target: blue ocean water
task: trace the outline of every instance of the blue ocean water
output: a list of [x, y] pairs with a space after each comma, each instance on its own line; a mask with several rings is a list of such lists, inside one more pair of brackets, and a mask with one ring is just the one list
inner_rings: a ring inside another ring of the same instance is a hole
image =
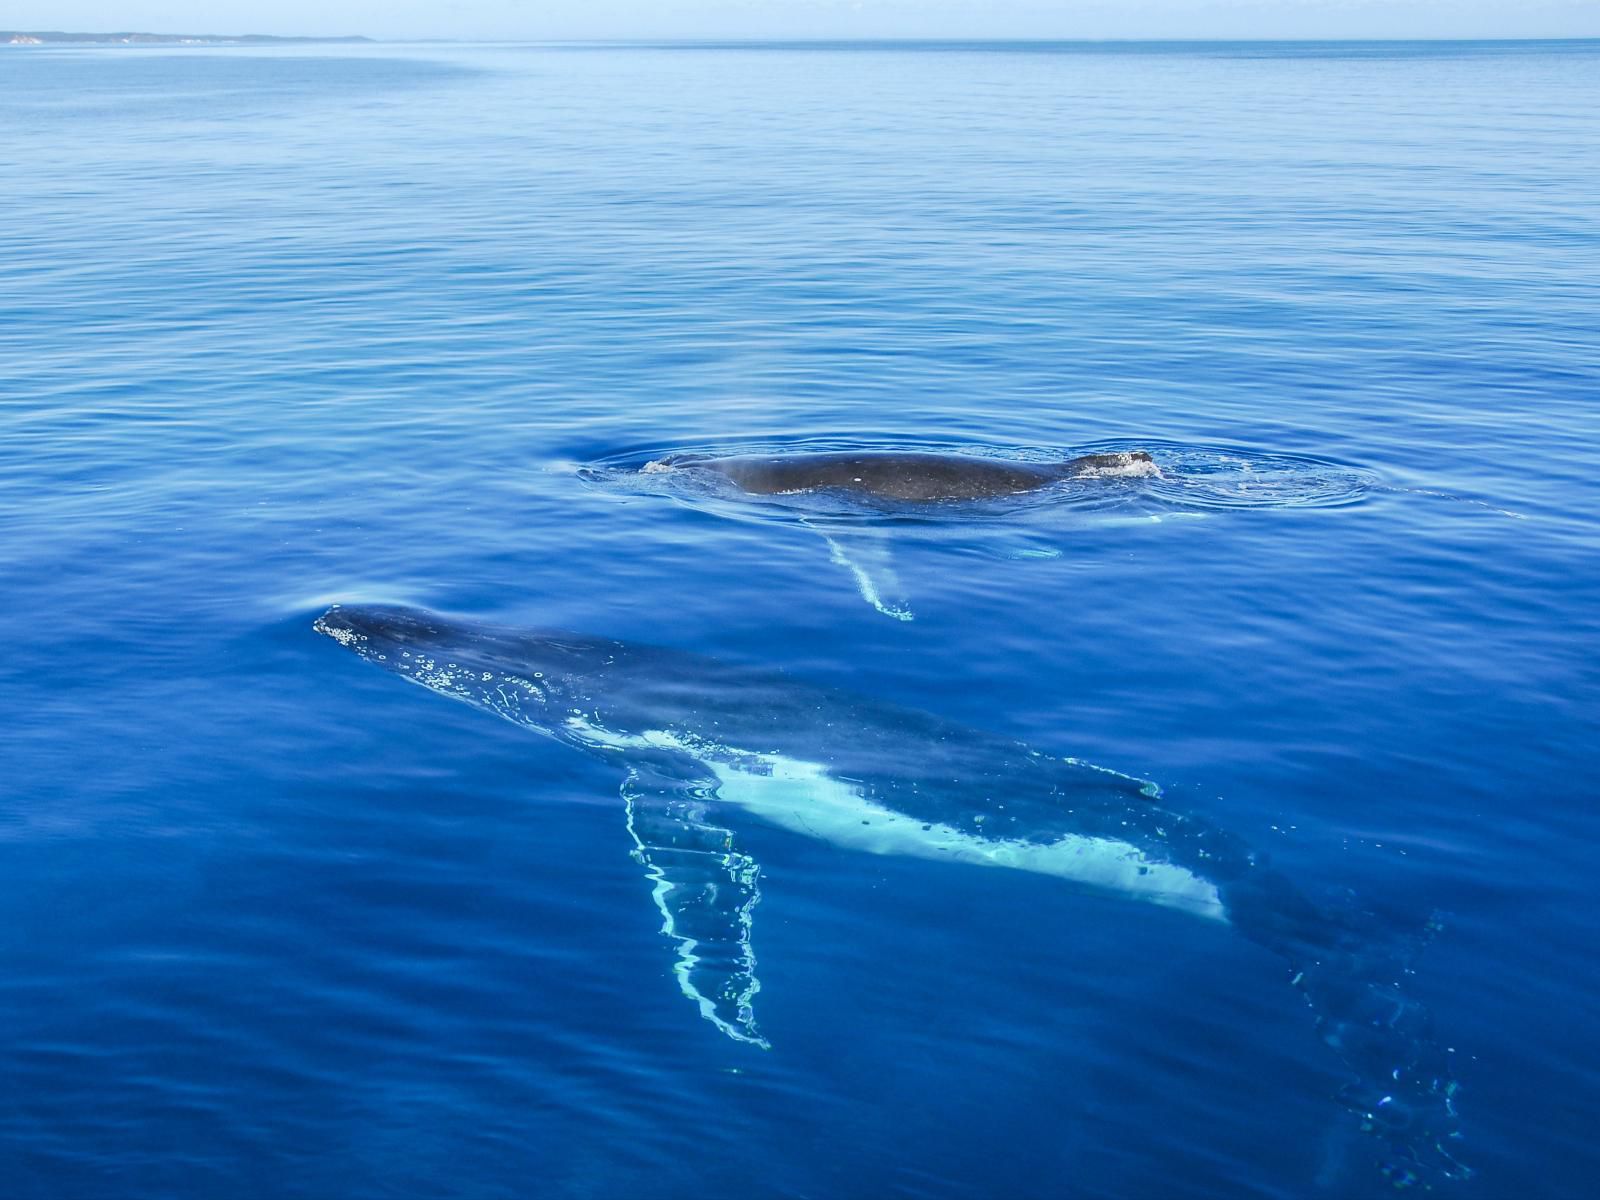
[[[1275, 958], [1216, 924], [1021, 874], [857, 853], [758, 824], [742, 834], [763, 875], [752, 931], [767, 1052], [727, 1039], [684, 998], [622, 816], [618, 768], [370, 670], [310, 628], [330, 602], [399, 602], [521, 626], [558, 626], [769, 667], [1138, 776], [1264, 851], [1318, 903], [1381, 906], [1398, 928], [1443, 914], [1406, 988], [1430, 1009], [1460, 1085], [1462, 1196], [1590, 1197], [1600, 1173], [1595, 870], [1600, 511], [1600, 43], [397, 47], [202, 50], [6, 48], [0, 54], [0, 680], [6, 763], [0, 793], [0, 1170], [8, 1197], [1366, 1197], [1391, 1190], [1336, 1094], [1349, 1077]], [[842, 563], [807, 515], [622, 485], [626, 471], [675, 450], [931, 447], [1024, 458], [1080, 448], [1150, 447], [1168, 479], [1005, 512], [864, 520]], [[863, 598], [890, 563], [912, 620], [888, 619]]]

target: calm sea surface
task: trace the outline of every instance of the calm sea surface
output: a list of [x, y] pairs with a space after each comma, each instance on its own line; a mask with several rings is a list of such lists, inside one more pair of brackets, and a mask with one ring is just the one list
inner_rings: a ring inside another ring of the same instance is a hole
[[[406, 47], [205, 50], [0, 48], [0, 1172], [7, 1197], [1091, 1198], [1366, 1197], [1390, 1189], [1337, 1093], [1348, 1077], [1278, 960], [1219, 924], [1031, 875], [856, 853], [751, 821], [738, 827], [762, 874], [752, 930], [767, 1051], [727, 1039], [684, 998], [622, 815], [618, 768], [363, 666], [310, 628], [329, 602], [381, 601], [666, 645], [789, 673], [1140, 776], [1265, 852], [1318, 903], [1381, 908], [1400, 930], [1443, 916], [1406, 989], [1429, 1007], [1460, 1084], [1462, 1197], [1589, 1198], [1600, 1175], [1597, 739], [1600, 728], [1600, 43], [1466, 45]], [[1010, 511], [869, 520], [842, 553], [795, 515], [617, 484], [672, 449], [937, 446], [1012, 457], [1108, 446], [1151, 448], [1169, 479]], [[890, 558], [912, 620], [889, 619], [863, 599]]]

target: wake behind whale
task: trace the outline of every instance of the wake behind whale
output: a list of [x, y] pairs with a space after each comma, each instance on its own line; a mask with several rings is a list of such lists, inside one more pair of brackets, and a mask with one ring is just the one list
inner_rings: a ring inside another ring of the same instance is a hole
[[759, 820], [857, 852], [904, 855], [948, 864], [1017, 870], [1186, 912], [1232, 930], [1285, 960], [1291, 980], [1316, 1013], [1317, 1030], [1354, 1076], [1340, 1097], [1387, 1149], [1385, 1170], [1396, 1185], [1470, 1174], [1456, 1160], [1455, 1084], [1428, 1011], [1401, 986], [1422, 937], [1397, 935], [1365, 915], [1321, 909], [1245, 842], [1199, 816], [1168, 808], [1155, 784], [908, 710], [793, 681], [782, 674], [583, 634], [520, 630], [387, 606], [334, 606], [314, 622], [316, 630], [390, 673], [614, 763], [621, 773], [625, 825], [675, 954], [678, 985], [707, 1021], [736, 1041], [767, 1046], [756, 1024], [757, 975], [753, 933], [761, 867], [740, 845], [739, 823]]

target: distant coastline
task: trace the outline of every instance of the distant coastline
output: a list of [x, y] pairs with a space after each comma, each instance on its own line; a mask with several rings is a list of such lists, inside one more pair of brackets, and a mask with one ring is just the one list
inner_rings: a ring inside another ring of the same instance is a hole
[[0, 45], [42, 45], [65, 44], [98, 45], [238, 45], [332, 43], [371, 43], [374, 39], [362, 36], [322, 37], [304, 36], [184, 34], [166, 34], [134, 32], [99, 33], [48, 31], [0, 31]]

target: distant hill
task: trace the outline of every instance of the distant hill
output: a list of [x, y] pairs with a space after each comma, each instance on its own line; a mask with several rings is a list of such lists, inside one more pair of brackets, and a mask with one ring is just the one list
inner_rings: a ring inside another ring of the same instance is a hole
[[98, 44], [167, 45], [241, 45], [323, 43], [368, 43], [374, 39], [360, 36], [330, 37], [289, 37], [253, 34], [236, 35], [192, 34], [163, 34], [134, 32], [100, 33], [47, 31], [20, 32], [0, 31], [0, 45]]

